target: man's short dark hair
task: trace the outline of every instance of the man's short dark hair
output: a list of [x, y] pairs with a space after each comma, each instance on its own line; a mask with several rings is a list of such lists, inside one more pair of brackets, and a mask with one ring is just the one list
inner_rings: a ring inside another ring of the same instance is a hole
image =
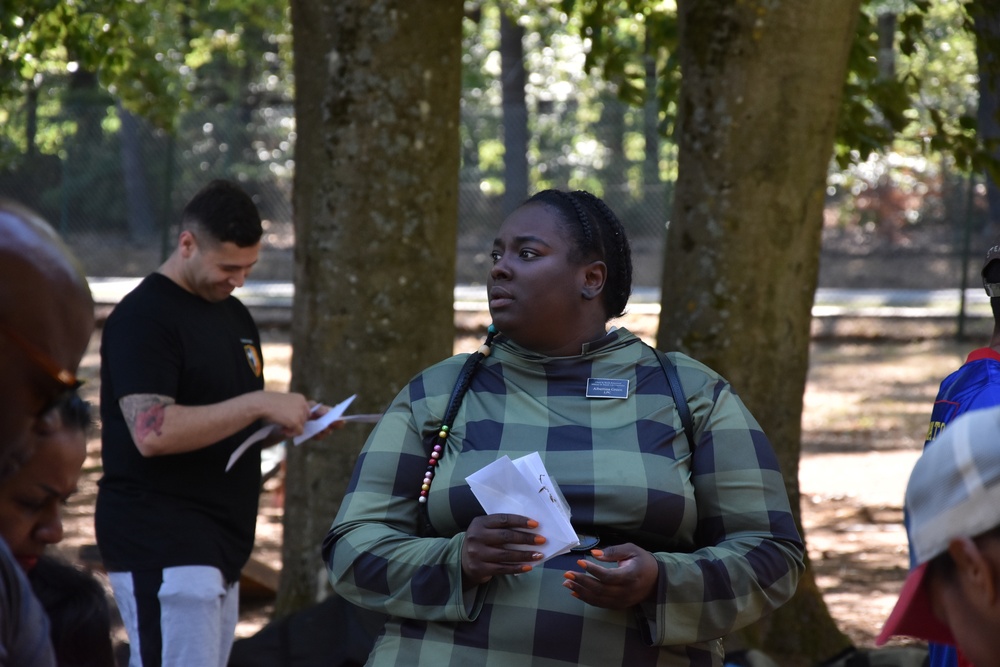
[[216, 179], [208, 183], [188, 202], [183, 211], [181, 219], [182, 229], [190, 229], [193, 225], [206, 232], [216, 241], [220, 243], [231, 242], [240, 247], [249, 247], [255, 245], [260, 241], [263, 232], [259, 212], [251, 197], [238, 184], [222, 179]]

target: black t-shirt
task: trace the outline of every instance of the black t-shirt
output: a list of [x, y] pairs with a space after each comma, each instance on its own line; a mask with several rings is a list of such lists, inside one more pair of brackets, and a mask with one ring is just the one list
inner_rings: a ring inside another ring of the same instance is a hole
[[133, 442], [118, 403], [123, 396], [135, 394], [156, 394], [172, 397], [179, 406], [210, 405], [263, 387], [263, 365], [258, 331], [248, 310], [234, 296], [215, 304], [190, 293], [159, 273], [150, 275], [118, 304], [104, 326], [101, 348], [101, 400], [103, 477], [100, 482], [95, 515], [97, 540], [106, 567], [111, 570], [132, 571], [186, 565], [207, 565], [219, 568], [228, 581], [236, 581], [253, 547], [260, 483], [259, 444], [250, 448], [227, 473], [225, 469], [232, 451], [262, 424], [256, 423], [209, 447], [186, 453], [144, 458]]

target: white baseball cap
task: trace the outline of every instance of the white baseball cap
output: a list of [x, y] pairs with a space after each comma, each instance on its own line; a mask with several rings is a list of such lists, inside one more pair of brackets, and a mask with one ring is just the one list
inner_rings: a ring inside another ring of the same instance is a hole
[[923, 452], [911, 472], [906, 491], [906, 504], [909, 513], [910, 537], [915, 565], [908, 574], [897, 602], [876, 641], [876, 645], [883, 645], [892, 635], [904, 635], [952, 645], [956, 642], [949, 628], [932, 613], [925, 578], [929, 562], [946, 551], [952, 539], [978, 536], [1000, 525], [1000, 407], [969, 411], [961, 415], [943, 429], [940, 434]]

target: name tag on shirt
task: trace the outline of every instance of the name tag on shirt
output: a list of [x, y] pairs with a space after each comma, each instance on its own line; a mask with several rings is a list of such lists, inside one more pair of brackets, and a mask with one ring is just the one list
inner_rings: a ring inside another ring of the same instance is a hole
[[623, 399], [628, 398], [629, 390], [629, 379], [588, 378], [586, 393], [586, 397], [591, 398], [616, 398]]

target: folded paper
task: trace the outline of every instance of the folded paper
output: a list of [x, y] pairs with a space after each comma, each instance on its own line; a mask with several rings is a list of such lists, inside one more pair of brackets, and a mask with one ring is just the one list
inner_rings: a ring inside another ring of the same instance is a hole
[[570, 520], [570, 510], [556, 482], [550, 478], [538, 453], [536, 452], [512, 461], [506, 455], [465, 478], [474, 495], [488, 514], [505, 513], [521, 515], [538, 522], [538, 528], [523, 530], [544, 536], [547, 541], [541, 545], [510, 545], [514, 549], [537, 551], [543, 554], [543, 561], [568, 551], [580, 543]]

